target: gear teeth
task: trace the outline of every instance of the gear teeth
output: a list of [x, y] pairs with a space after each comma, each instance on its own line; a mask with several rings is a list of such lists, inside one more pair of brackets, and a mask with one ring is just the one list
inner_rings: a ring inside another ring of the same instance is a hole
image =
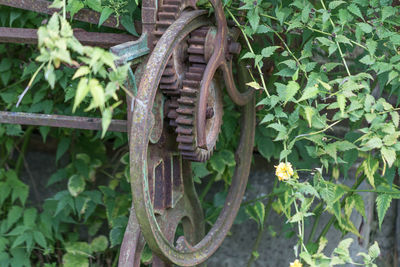
[[196, 45], [191, 45], [188, 49], [188, 53], [197, 54], [204, 55], [204, 46]]
[[204, 56], [205, 55], [191, 55], [189, 56], [189, 60], [190, 62], [201, 63], [206, 64], [206, 62]]
[[209, 159], [212, 153], [212, 149], [202, 149], [197, 146], [196, 139], [195, 120], [196, 104], [198, 100], [198, 93], [200, 89], [200, 85], [207, 65], [204, 56], [204, 48], [205, 38], [208, 31], [208, 27], [203, 27], [192, 32], [188, 41], [189, 46], [188, 51], [190, 65], [188, 70], [185, 75], [185, 78], [182, 82], [183, 87], [180, 91], [181, 96], [178, 100], [179, 107], [176, 111], [178, 115], [176, 122], [178, 126], [175, 131], [178, 134], [177, 141], [179, 143], [178, 148], [184, 159], [192, 161], [201, 162]]
[[196, 88], [199, 86], [200, 86], [200, 82], [198, 81], [187, 80], [183, 80], [183, 86], [187, 87]]
[[193, 115], [194, 111], [193, 109], [189, 108], [178, 108], [176, 111], [177, 113], [187, 115]]
[[[157, 42], [165, 32], [169, 26], [173, 24], [175, 20], [179, 17], [180, 13], [186, 6], [184, 0], [163, 0], [159, 8], [157, 15], [156, 27], [154, 33], [155, 37], [154, 46]], [[163, 92], [167, 96], [179, 96], [179, 85], [177, 71], [174, 65], [173, 60], [169, 60], [160, 81], [159, 87]]]
[[190, 88], [185, 88], [185, 87], [180, 91], [181, 95], [186, 96], [197, 96], [198, 91], [194, 89]]
[[192, 128], [184, 127], [178, 125], [178, 126], [175, 131], [179, 134], [184, 134], [189, 135], [193, 134], [193, 130]]
[[173, 76], [164, 76], [162, 77], [160, 82], [164, 84], [172, 84], [176, 82], [176, 75], [171, 75]]
[[186, 74], [186, 78], [189, 79], [195, 80], [197, 81], [201, 81], [203, 76], [202, 73], [197, 73], [189, 72]]
[[174, 109], [173, 109], [169, 111], [167, 116], [169, 119], [173, 119], [175, 120], [178, 116], [178, 114], [176, 110]]
[[196, 102], [196, 99], [194, 99], [191, 97], [183, 96], [179, 98], [178, 101], [179, 104], [188, 105], [195, 106]]
[[193, 124], [193, 119], [189, 118], [185, 118], [181, 116], [180, 116], [175, 120], [178, 125], [187, 125], [192, 126]]
[[177, 141], [181, 143], [185, 143], [192, 144], [194, 140], [194, 137], [192, 136], [188, 136], [180, 135], [177, 137]]
[[205, 67], [201, 66], [203, 67], [189, 67], [189, 72], [194, 73], [196, 73], [203, 74], [205, 70]]

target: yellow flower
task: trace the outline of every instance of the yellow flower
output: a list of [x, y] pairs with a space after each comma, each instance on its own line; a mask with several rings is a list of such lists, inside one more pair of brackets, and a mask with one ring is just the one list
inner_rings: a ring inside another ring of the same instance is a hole
[[282, 162], [277, 166], [275, 166], [276, 170], [276, 175], [280, 181], [289, 180], [294, 173], [291, 163], [287, 162], [287, 163]]
[[297, 258], [294, 262], [290, 263], [290, 267], [302, 267], [303, 266], [302, 263], [301, 264]]

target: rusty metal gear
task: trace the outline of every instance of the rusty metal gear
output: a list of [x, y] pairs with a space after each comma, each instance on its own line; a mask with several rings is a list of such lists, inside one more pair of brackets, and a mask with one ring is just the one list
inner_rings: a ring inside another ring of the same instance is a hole
[[206, 120], [207, 142], [205, 147], [199, 147], [197, 143], [196, 128], [197, 108], [200, 86], [207, 64], [206, 51], [205, 47], [207, 35], [213, 29], [209, 27], [203, 27], [192, 32], [188, 41], [188, 54], [189, 68], [185, 75], [180, 92], [180, 97], [178, 100], [178, 108], [176, 112], [177, 117], [175, 121], [177, 126], [176, 131], [178, 135], [176, 140], [179, 144], [178, 148], [185, 159], [202, 162], [209, 159], [215, 147], [222, 124], [223, 107], [221, 89], [217, 78], [214, 78], [209, 89], [207, 108], [204, 112], [207, 113]]
[[[159, 87], [165, 95], [172, 97], [179, 97], [179, 90], [181, 86], [185, 68], [184, 64], [186, 55], [185, 54], [186, 48], [181, 46], [177, 47], [168, 62], [161, 79]], [[184, 10], [192, 10], [196, 8], [195, 1], [185, 0], [163, 0], [159, 2], [159, 8], [157, 14], [157, 18], [155, 30], [153, 33], [156, 38], [153, 45], [155, 45], [171, 24], [176, 21]], [[176, 98], [172, 100], [176, 103]], [[175, 119], [174, 117], [169, 119]]]

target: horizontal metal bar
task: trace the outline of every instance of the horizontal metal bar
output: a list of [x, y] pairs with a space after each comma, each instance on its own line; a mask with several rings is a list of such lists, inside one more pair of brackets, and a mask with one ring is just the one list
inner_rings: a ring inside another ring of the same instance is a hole
[[[3, 5], [32, 11], [40, 13], [48, 14], [52, 14], [59, 10], [49, 8], [47, 7], [53, 3], [45, 0], [0, 0], [0, 5]], [[100, 13], [87, 9], [81, 9], [78, 13], [74, 15], [73, 19], [76, 20], [90, 23], [94, 24], [98, 24], [100, 16]], [[102, 25], [104, 26], [121, 29], [124, 29], [120, 23], [119, 26], [115, 16], [110, 16]], [[70, 18], [69, 14], [67, 18]]]
[[[74, 35], [82, 44], [92, 46], [97, 46], [105, 48], [109, 48], [120, 44], [136, 40], [138, 39], [132, 35], [124, 34], [106, 33], [90, 32], [80, 29], [74, 29]], [[12, 43], [35, 44], [38, 42], [37, 29], [14, 28], [0, 27], [0, 43]]]
[[[0, 111], [0, 123], [27, 125], [45, 126], [65, 128], [79, 129], [94, 130], [102, 130], [101, 118], [80, 117], [76, 116], [52, 115], [44, 114], [40, 114], [20, 112], [8, 112]], [[123, 120], [112, 120], [110, 125], [107, 131], [122, 132], [127, 132], [127, 121]]]
[[135, 59], [145, 55], [149, 53], [151, 51], [148, 47], [148, 42], [147, 33], [145, 33], [141, 35], [141, 36], [138, 40], [119, 44], [110, 48], [110, 51], [114, 54], [118, 56], [119, 58], [116, 62], [117, 65], [122, 65]]

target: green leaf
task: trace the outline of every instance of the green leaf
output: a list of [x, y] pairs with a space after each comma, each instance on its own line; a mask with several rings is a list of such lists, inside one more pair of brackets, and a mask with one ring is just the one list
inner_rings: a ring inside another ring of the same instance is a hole
[[300, 88], [299, 84], [297, 82], [293, 81], [289, 81], [288, 86], [287, 84], [286, 88], [284, 92], [285, 92], [283, 98], [284, 101], [286, 102], [293, 98], [296, 94]]
[[383, 146], [381, 149], [381, 153], [386, 161], [387, 161], [389, 168], [392, 166], [396, 159], [396, 151], [394, 149]]
[[375, 59], [370, 55], [365, 55], [364, 57], [359, 60], [362, 63], [367, 65], [371, 65], [375, 63]]
[[319, 91], [318, 87], [313, 86], [310, 86], [306, 87], [301, 97], [300, 98], [297, 102], [300, 102], [308, 99], [313, 98], [318, 95]]
[[113, 109], [110, 107], [109, 107], [105, 109], [102, 114], [102, 133], [101, 137], [102, 139], [105, 135], [107, 131], [112, 119]]
[[198, 162], [192, 162], [191, 166], [194, 176], [198, 183], [199, 181], [200, 183], [200, 179], [210, 174], [210, 172], [207, 168], [206, 163]]
[[340, 5], [346, 3], [345, 1], [333, 1], [329, 3], [329, 9], [333, 10], [334, 9]]
[[347, 7], [348, 10], [355, 15], [364, 20], [364, 19], [361, 12], [359, 8], [356, 4], [353, 3]]
[[35, 226], [35, 222], [37, 217], [37, 210], [34, 208], [29, 208], [24, 211], [23, 219], [25, 227], [26, 226], [32, 228]]
[[395, 8], [391, 6], [383, 6], [382, 11], [382, 21], [383, 21], [387, 18], [396, 14], [396, 8]]
[[263, 229], [263, 224], [265, 216], [265, 208], [264, 204], [260, 201], [257, 201], [254, 205], [250, 205], [246, 207], [246, 212], [250, 217], [252, 219], [256, 221], [259, 227], [259, 229]]
[[381, 148], [383, 144], [382, 141], [379, 137], [375, 137], [371, 138], [365, 145], [364, 143], [363, 150], [366, 151], [371, 150], [377, 148]]
[[12, 206], [11, 209], [9, 209], [7, 217], [7, 228], [9, 228], [16, 222], [17, 222], [22, 215], [22, 213], [23, 209], [19, 206]]
[[220, 174], [222, 174], [224, 172], [225, 168], [225, 163], [222, 157], [221, 158], [219, 154], [214, 154], [210, 159], [210, 163], [212, 168]]
[[84, 4], [79, 0], [69, 0], [68, 2], [67, 9], [70, 13], [71, 19], [72, 19], [74, 15], [82, 9], [84, 8]]
[[59, 9], [63, 8], [64, 4], [63, 0], [54, 0], [54, 1], [50, 6], [49, 4], [49, 8]]
[[105, 251], [108, 247], [108, 239], [104, 235], [100, 235], [102, 236], [99, 236], [94, 239], [93, 240], [90, 245], [92, 251], [95, 252], [101, 252]]
[[87, 66], [83, 66], [81, 67], [77, 70], [72, 78], [72, 80], [73, 80], [82, 76], [84, 76], [90, 73], [91, 72], [89, 67]]
[[86, 96], [89, 92], [90, 88], [88, 85], [88, 79], [86, 78], [81, 78], [77, 88], [74, 101], [73, 111], [74, 113], [76, 109]]
[[68, 189], [71, 195], [75, 197], [76, 197], [81, 193], [84, 191], [86, 183], [82, 176], [78, 175], [75, 174], [69, 178], [68, 185]]
[[114, 247], [121, 244], [122, 242], [125, 229], [124, 229], [121, 227], [115, 227], [111, 229], [110, 233], [110, 237], [111, 247]]
[[257, 56], [255, 54], [251, 52], [248, 52], [244, 54], [241, 59], [252, 58], [253, 59]]
[[122, 26], [131, 34], [138, 37], [139, 35], [136, 30], [135, 25], [133, 20], [133, 16], [125, 15], [123, 17], [122, 15], [121, 22]]
[[385, 215], [387, 211], [390, 206], [392, 200], [392, 196], [388, 194], [380, 194], [376, 199], [377, 212], [378, 214], [379, 227], [380, 229]]
[[279, 132], [286, 132], [286, 127], [284, 125], [277, 123], [273, 123], [267, 126], [270, 128], [272, 128]]
[[101, 15], [100, 17], [98, 26], [100, 27], [111, 15], [113, 13], [113, 9], [110, 8], [110, 7], [106, 7], [102, 9]]
[[85, 0], [86, 5], [90, 8], [97, 12], [101, 12], [102, 11], [101, 0]]
[[360, 28], [363, 32], [369, 34], [367, 33], [371, 33], [373, 29], [372, 26], [366, 23], [357, 23], [357, 26], [360, 27]]
[[308, 125], [311, 129], [312, 125], [312, 119], [315, 113], [315, 109], [314, 108], [310, 106], [306, 106], [304, 109], [305, 116], [308, 123]]
[[269, 46], [271, 47], [267, 47], [263, 49], [262, 48], [261, 54], [264, 58], [268, 58], [269, 57], [279, 48], [281, 47], [279, 46]]
[[376, 51], [377, 46], [377, 42], [371, 39], [368, 39], [366, 42], [366, 46], [371, 55], [374, 55]]
[[68, 149], [70, 145], [70, 139], [65, 137], [62, 137], [57, 147], [56, 158], [56, 162], [63, 156]]
[[375, 172], [378, 170], [379, 165], [379, 161], [374, 159], [371, 159], [371, 156], [369, 156], [368, 159], [364, 160], [364, 161], [362, 164], [363, 169], [365, 174], [366, 174], [368, 180], [372, 187], [375, 188], [374, 177]]
[[276, 117], [272, 114], [270, 113], [266, 115], [260, 123], [261, 124], [266, 123], [271, 121]]
[[368, 251], [368, 255], [373, 259], [377, 258], [380, 254], [380, 249], [378, 244], [376, 240], [372, 246], [371, 245]]
[[46, 240], [44, 236], [41, 232], [37, 231], [34, 231], [33, 234], [34, 239], [37, 244], [38, 244], [43, 248], [47, 248], [47, 244]]
[[69, 253], [65, 253], [63, 257], [63, 266], [66, 267], [78, 267], [76, 266], [83, 267], [89, 267], [89, 262], [88, 257], [82, 255]]
[[345, 112], [346, 102], [346, 97], [342, 94], [338, 94], [337, 97], [337, 102], [342, 115], [343, 116]]
[[396, 126], [394, 127], [399, 127], [399, 123], [400, 119], [399, 113], [396, 111], [392, 111], [394, 112], [390, 112], [391, 117], [394, 125]]
[[256, 8], [255, 8], [248, 11], [247, 16], [249, 22], [254, 32], [255, 31], [256, 31], [259, 25], [260, 19], [260, 17], [258, 13]]
[[246, 85], [251, 87], [257, 90], [263, 88], [259, 85], [260, 84], [254, 81], [252, 82], [246, 83]]
[[104, 90], [102, 86], [97, 79], [91, 79], [88, 86], [90, 89], [91, 94], [93, 98], [91, 105], [86, 109], [89, 110], [96, 107], [100, 107], [101, 110], [104, 106], [105, 102], [105, 94]]

